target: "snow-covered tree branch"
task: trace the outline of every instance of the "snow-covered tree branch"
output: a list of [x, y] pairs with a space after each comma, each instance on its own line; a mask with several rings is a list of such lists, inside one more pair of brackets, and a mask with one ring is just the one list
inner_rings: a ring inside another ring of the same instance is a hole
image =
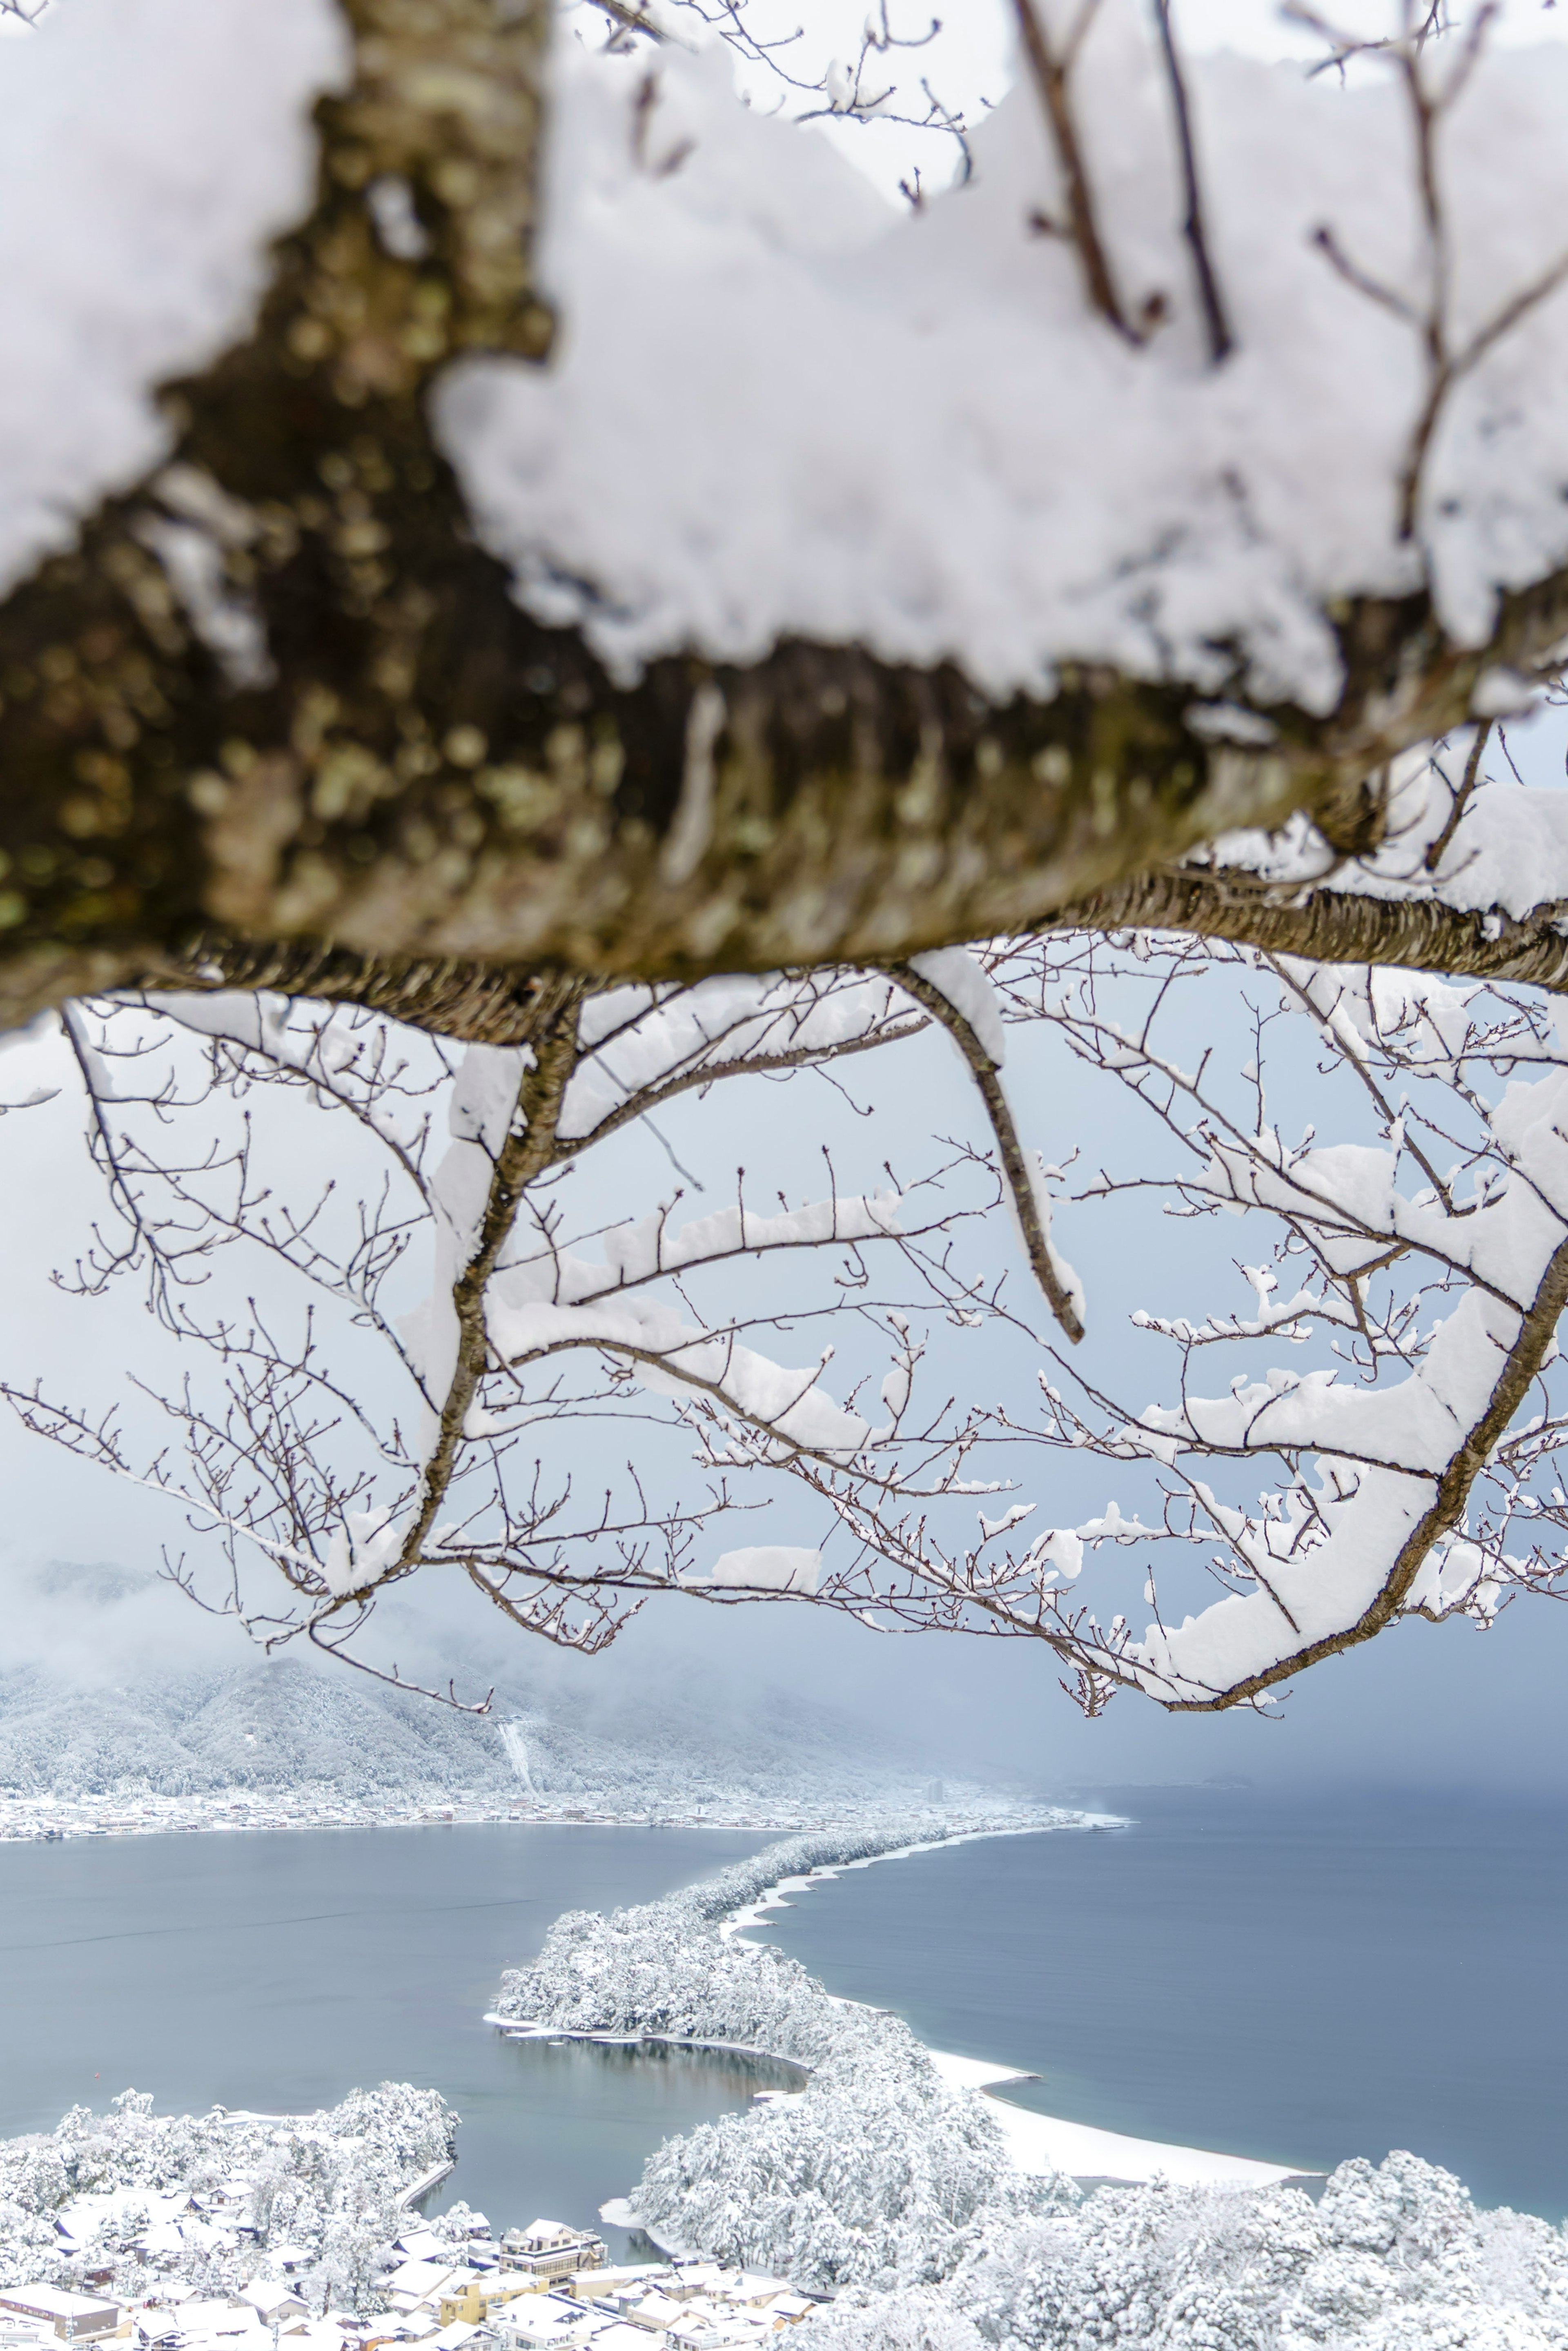
[[[381, 1591], [428, 1570], [463, 1575], [522, 1628], [592, 1648], [653, 1591], [811, 1599], [880, 1625], [952, 1625], [1046, 1641], [1091, 1708], [1124, 1683], [1180, 1708], [1243, 1703], [1410, 1612], [1477, 1617], [1558, 1579], [1554, 1346], [1568, 1274], [1555, 1017], [1525, 990], [1568, 986], [1568, 794], [1520, 781], [1510, 734], [1557, 684], [1568, 635], [1567, 57], [1532, 5], [1292, 15], [1304, 51], [1270, 62], [1195, 46], [1180, 5], [1016, 0], [1017, 84], [991, 113], [943, 94], [928, 17], [882, 5], [835, 56], [739, 0], [550, 8], [539, 0], [279, 0], [259, 25], [222, 0], [62, 1], [0, 45], [0, 222], [11, 308], [0, 496], [0, 1019], [56, 1007], [109, 1210], [71, 1279], [88, 1295], [138, 1272], [177, 1366], [120, 1414], [5, 1368], [26, 1424], [177, 1500], [225, 1567], [173, 1570], [262, 1635], [352, 1650]], [[842, 1177], [837, 1111], [814, 1113], [827, 1164], [805, 1190], [746, 1173], [698, 1215], [664, 1116], [768, 1083], [873, 1073], [937, 1027], [960, 1053], [967, 1123], [895, 1174], [873, 1119]], [[1068, 1261], [1094, 1218], [1156, 1206], [1244, 1219], [1254, 1308], [1165, 1299], [1138, 1328], [1176, 1353], [1157, 1396]], [[1066, 1132], [1037, 1092], [1042, 1050], [1145, 1121], [1146, 1155], [1082, 1179], [1099, 1133]], [[898, 217], [810, 125], [960, 155], [951, 191], [912, 171]], [[1041, 1407], [983, 1399], [965, 1349], [977, 1329], [1025, 1355]], [[708, 1548], [718, 1520], [785, 1494], [819, 1538]], [[1292, 1142], [1263, 1071], [1276, 1050], [1339, 1124]], [[615, 1153], [645, 1134], [675, 1165], [662, 1191]], [[269, 1269], [242, 1309], [215, 1270], [232, 1250]], [[1218, 1395], [1193, 1384], [1217, 1345], [1249, 1365]], [[1135, 1557], [1154, 1620], [1140, 1636], [1117, 1576]], [[1087, 1550], [1113, 1598], [1079, 1599]]]
[[[169, 0], [132, 24], [93, 0], [65, 0], [0, 59], [0, 101], [27, 134], [8, 141], [13, 422], [0, 439], [2, 1004], [10, 1019], [94, 987], [320, 973], [386, 1008], [507, 1041], [509, 974], [543, 966], [657, 975], [891, 956], [1030, 925], [1228, 830], [1311, 811], [1332, 841], [1386, 762], [1552, 673], [1568, 624], [1561, 381], [1563, 53], [1523, 53], [1469, 12], [1444, 38], [1416, 14], [1333, 75], [1178, 52], [1169, 11], [1021, 9], [1030, 76], [967, 140], [972, 183], [897, 221], [820, 144], [734, 102], [734, 45], [794, 80], [793, 111], [880, 120], [918, 89], [923, 24], [872, 26], [851, 59], [797, 73], [729, 7], [669, 11], [663, 40], [579, 9], [546, 58], [548, 10], [483, 0], [287, 0], [257, 47], [232, 13]], [[1407, 954], [1409, 920], [1386, 914], [1389, 955]]]

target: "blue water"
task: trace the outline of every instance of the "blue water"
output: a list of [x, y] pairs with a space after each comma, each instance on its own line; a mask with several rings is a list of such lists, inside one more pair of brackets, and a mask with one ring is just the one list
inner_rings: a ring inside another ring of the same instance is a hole
[[388, 2078], [439, 2088], [462, 2115], [456, 2172], [426, 2209], [461, 2196], [503, 2227], [546, 2216], [591, 2223], [601, 2202], [632, 2187], [649, 2151], [665, 2137], [747, 2103], [758, 2085], [796, 2080], [786, 2070], [683, 2053], [508, 2043], [482, 2022], [503, 1968], [529, 1960], [561, 1910], [650, 1900], [758, 1849], [766, 1838], [724, 1832], [510, 1825], [274, 1834], [192, 1834], [0, 1846], [0, 2137], [52, 2126], [75, 2101], [99, 2107], [127, 2085], [152, 2091], [159, 2111], [308, 2111]]
[[[852, 1873], [800, 1899], [773, 1931], [835, 1991], [899, 2010], [931, 2044], [1036, 2070], [1042, 2079], [1009, 2094], [1042, 2110], [1127, 2133], [1315, 2168], [1404, 2146], [1455, 2169], [1479, 2197], [1562, 2218], [1568, 2206], [1568, 2014], [1559, 1980], [1568, 1934], [1568, 1813], [1398, 1797], [1294, 1807], [1239, 1792], [1108, 1791], [1093, 1801], [1137, 1817], [1126, 1831], [988, 1840]], [[142, 1838], [0, 1847], [0, 2137], [49, 2126], [77, 2099], [99, 2105], [127, 2085], [153, 2091], [160, 2108], [305, 2110], [388, 2077], [438, 2086], [463, 2115], [458, 2168], [448, 2186], [503, 2225], [544, 2214], [580, 2220], [633, 2184], [652, 2147], [786, 2075], [698, 2053], [507, 2043], [481, 2022], [503, 1967], [529, 1959], [560, 1910], [641, 1901], [706, 1875], [766, 1841], [728, 1832], [509, 1826]]]
[[1126, 2133], [1314, 2168], [1403, 2147], [1456, 2171], [1482, 2204], [1509, 2203], [1560, 2220], [1568, 2210], [1568, 2012], [1561, 1980], [1568, 1940], [1568, 1814], [1563, 1810], [1394, 1795], [1293, 1806], [1240, 1792], [1109, 1790], [1089, 1801], [1137, 1817], [1134, 1828], [1090, 1836], [1057, 1834], [980, 1842], [847, 1874], [780, 1914], [774, 1937], [838, 1992], [896, 2009], [931, 2045], [1031, 2069], [1042, 2078], [1008, 2093], [1035, 2109]]

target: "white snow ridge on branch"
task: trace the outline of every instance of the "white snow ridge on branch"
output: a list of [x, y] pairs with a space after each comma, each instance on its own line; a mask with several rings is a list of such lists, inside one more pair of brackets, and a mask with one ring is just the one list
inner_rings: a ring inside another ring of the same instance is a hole
[[[890, 661], [955, 658], [989, 692], [1045, 685], [1067, 658], [1227, 691], [1238, 651], [1251, 698], [1331, 709], [1343, 678], [1329, 609], [1343, 598], [1435, 589], [1443, 626], [1462, 644], [1486, 640], [1500, 590], [1531, 584], [1568, 561], [1568, 424], [1555, 392], [1568, 361], [1567, 53], [1499, 46], [1490, 11], [1466, 10], [1456, 39], [1421, 43], [1411, 79], [1397, 46], [1342, 76], [1218, 55], [1187, 61], [1211, 254], [1235, 336], [1222, 366], [1190, 271], [1167, 73], [1152, 8], [1109, 0], [1082, 21], [1071, 70], [1072, 122], [1092, 178], [1099, 245], [1119, 286], [1118, 334], [1085, 298], [1061, 167], [1036, 91], [1024, 80], [972, 137], [973, 182], [891, 223], [848, 165], [735, 103], [726, 54], [561, 45], [543, 269], [570, 308], [570, 339], [552, 371], [487, 358], [457, 370], [440, 395], [443, 434], [488, 541], [540, 618], [578, 623], [621, 672], [693, 643], [719, 660], [755, 661], [780, 636], [862, 643]], [[1416, 105], [1432, 155], [1426, 196], [1411, 154]], [[1068, 8], [1036, 5], [1068, 45]], [[1513, 0], [1509, 26], [1528, 31], [1540, 14]]]

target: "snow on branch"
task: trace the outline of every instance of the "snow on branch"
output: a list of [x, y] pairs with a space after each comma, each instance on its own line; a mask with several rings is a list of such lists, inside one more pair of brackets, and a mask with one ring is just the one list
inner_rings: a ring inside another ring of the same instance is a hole
[[[1049, 689], [1064, 663], [1092, 662], [1267, 707], [1329, 712], [1347, 685], [1336, 601], [1429, 592], [1453, 644], [1484, 644], [1504, 592], [1540, 581], [1568, 560], [1568, 448], [1554, 392], [1567, 327], [1562, 140], [1568, 54], [1500, 45], [1490, 6], [1456, 11], [1447, 37], [1413, 35], [1343, 76], [1225, 56], [1178, 57], [1165, 8], [1017, 0], [1025, 78], [972, 137], [973, 183], [898, 224], [878, 215], [828, 152], [735, 109], [724, 59], [661, 49], [652, 80], [643, 57], [562, 51], [546, 268], [573, 303], [571, 343], [549, 374], [497, 359], [460, 369], [442, 395], [442, 432], [487, 539], [540, 618], [576, 624], [624, 673], [679, 645], [747, 663], [782, 636], [862, 643], [889, 659], [956, 659], [988, 693]], [[689, 367], [697, 348], [723, 402], [710, 405]], [[725, 201], [738, 173], [751, 192], [743, 215]], [[680, 167], [651, 173], [648, 140]]]
[[[1481, 985], [1165, 936], [1053, 934], [890, 967], [669, 987], [539, 983], [526, 1042], [455, 1051], [369, 1013], [271, 998], [104, 1002], [71, 1016], [68, 1043], [110, 1209], [75, 1281], [87, 1297], [140, 1273], [164, 1337], [107, 1413], [16, 1379], [5, 1390], [27, 1427], [175, 1504], [193, 1532], [170, 1573], [270, 1644], [303, 1637], [363, 1664], [379, 1594], [430, 1569], [460, 1573], [517, 1628], [592, 1651], [656, 1593], [828, 1606], [880, 1630], [936, 1627], [1041, 1641], [1091, 1712], [1128, 1687], [1179, 1710], [1261, 1704], [1294, 1674], [1412, 1615], [1489, 1625], [1512, 1595], [1562, 1585], [1563, 1397], [1556, 1334], [1568, 1289], [1568, 1059], [1551, 1002]], [[703, 1099], [767, 1087], [811, 1099], [821, 1185], [791, 1195], [747, 1171], [693, 1216], [645, 1125], [650, 1104], [687, 1120], [680, 1147], [707, 1167], [723, 1135]], [[878, 1129], [836, 1072], [895, 1073], [936, 1027], [956, 1043], [988, 1113], [991, 1148], [935, 1140], [926, 1164], [841, 1180], [841, 1151], [867, 1161]], [[1024, 1023], [1031, 1082], [1092, 1108], [1050, 1196], [1000, 1086], [998, 1065]], [[1064, 1199], [1112, 1296], [1141, 1268], [1148, 1292], [1088, 1332], [1047, 1218]], [[1055, 1322], [1008, 1268], [1009, 1222]], [[1462, 828], [1482, 796], [1479, 766], [1457, 774]], [[227, 1256], [267, 1270], [238, 1300]]]

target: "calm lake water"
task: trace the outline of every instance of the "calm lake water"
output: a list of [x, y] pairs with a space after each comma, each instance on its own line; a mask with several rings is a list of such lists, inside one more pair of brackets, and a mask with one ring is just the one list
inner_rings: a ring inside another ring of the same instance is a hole
[[1389, 1795], [1296, 1808], [1240, 1792], [1108, 1790], [1090, 1802], [1137, 1817], [1128, 1831], [984, 1841], [845, 1875], [779, 1915], [774, 1938], [839, 1993], [897, 2009], [930, 2045], [1035, 2070], [1042, 2079], [1008, 2092], [1022, 2105], [1113, 2130], [1314, 2168], [1403, 2147], [1456, 2171], [1481, 2204], [1509, 2203], [1559, 2221], [1568, 2210], [1568, 2006], [1562, 1986], [1568, 1936], [1568, 1813]]
[[[1453, 2168], [1482, 2200], [1561, 2216], [1568, 2210], [1567, 1813], [1398, 1798], [1296, 1809], [1239, 1792], [1108, 1790], [1092, 1802], [1137, 1817], [1128, 1831], [988, 1840], [848, 1874], [778, 1915], [777, 1938], [838, 1991], [899, 2010], [931, 2044], [1038, 2071], [1019, 2102], [1116, 2130], [1315, 2168], [1404, 2146]], [[724, 1832], [455, 1826], [389, 1831], [178, 1836], [0, 1847], [0, 2137], [52, 2125], [74, 2100], [100, 2105], [128, 2084], [152, 2091], [161, 2109], [308, 2110], [388, 2077], [439, 2087], [463, 2116], [457, 2170], [446, 2187], [507, 2226], [537, 2214], [588, 2221], [606, 2197], [627, 2192], [660, 2139], [746, 2102], [779, 2072], [716, 2057], [507, 2043], [481, 2022], [503, 1967], [530, 1959], [559, 1911], [645, 1900], [710, 1873], [766, 1840]]]
[[780, 2070], [691, 2055], [508, 2043], [482, 2022], [503, 1968], [530, 1960], [560, 1911], [650, 1900], [758, 1849], [767, 1839], [727, 1832], [507, 1826], [181, 1835], [0, 1846], [0, 2137], [53, 2126], [74, 2101], [100, 2106], [128, 2085], [153, 2092], [159, 2111], [204, 2111], [214, 2104], [281, 2113], [313, 2109], [389, 2077], [439, 2088], [463, 2116], [457, 2170], [426, 2209], [462, 2196], [502, 2227], [544, 2215], [591, 2223], [601, 2201], [633, 2186], [648, 2152], [665, 2137], [748, 2102], [755, 2088], [787, 2078]]

